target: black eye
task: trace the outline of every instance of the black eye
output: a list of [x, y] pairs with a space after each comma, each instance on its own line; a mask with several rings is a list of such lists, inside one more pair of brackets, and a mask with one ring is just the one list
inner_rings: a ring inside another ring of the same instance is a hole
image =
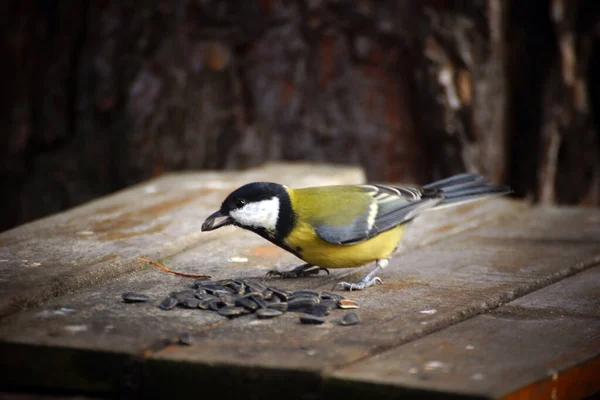
[[236, 200], [235, 203], [236, 208], [242, 208], [246, 203], [247, 202], [243, 199], [240, 198]]

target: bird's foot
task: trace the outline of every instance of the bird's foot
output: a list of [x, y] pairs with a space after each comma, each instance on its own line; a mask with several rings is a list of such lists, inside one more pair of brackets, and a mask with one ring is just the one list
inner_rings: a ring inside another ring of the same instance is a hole
[[293, 278], [306, 277], [312, 275], [317, 275], [321, 270], [326, 272], [328, 276], [330, 271], [326, 268], [312, 265], [308, 264], [304, 264], [297, 267], [293, 269], [288, 271], [284, 271], [272, 270], [268, 271], [266, 275], [268, 277], [279, 277], [285, 279], [289, 278]]
[[382, 284], [382, 280], [378, 277], [374, 277], [369, 280], [363, 279], [355, 283], [351, 283], [343, 281], [344, 282], [338, 282], [334, 287], [334, 289], [337, 288], [350, 291], [355, 290], [362, 290], [372, 286], [376, 285], [377, 283]]

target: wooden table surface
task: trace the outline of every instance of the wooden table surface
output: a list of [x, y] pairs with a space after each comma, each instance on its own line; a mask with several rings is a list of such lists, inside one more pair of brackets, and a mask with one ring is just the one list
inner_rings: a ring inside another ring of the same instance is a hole
[[[355, 168], [300, 164], [273, 164], [242, 172], [204, 172], [167, 175], [82, 206], [0, 234], [0, 379], [0, 391], [15, 391], [131, 397], [222, 396], [226, 398], [341, 398], [458, 397], [529, 399], [533, 398], [574, 399], [600, 392], [600, 210], [579, 208], [536, 208], [511, 199], [493, 199], [429, 213], [416, 220], [407, 231], [403, 245], [383, 274], [384, 285], [345, 295], [359, 303], [360, 325], [340, 326], [332, 322], [344, 312], [336, 309], [323, 326], [301, 325], [295, 312], [268, 321], [251, 315], [229, 320], [213, 312], [178, 308], [165, 312], [156, 307], [168, 293], [189, 287], [193, 280], [174, 276], [136, 261], [142, 255], [182, 272], [211, 274], [214, 279], [255, 277], [269, 285], [292, 290], [307, 288], [329, 290], [339, 280], [358, 279], [370, 268], [333, 270], [331, 275], [289, 280], [264, 277], [273, 268], [285, 269], [300, 263], [297, 259], [249, 232], [229, 227], [212, 232], [200, 233], [200, 225], [230, 191], [248, 181], [271, 180], [295, 187], [363, 182], [363, 173]], [[147, 293], [151, 302], [126, 305], [120, 297], [123, 292]], [[191, 347], [176, 344], [182, 332], [194, 337]]]

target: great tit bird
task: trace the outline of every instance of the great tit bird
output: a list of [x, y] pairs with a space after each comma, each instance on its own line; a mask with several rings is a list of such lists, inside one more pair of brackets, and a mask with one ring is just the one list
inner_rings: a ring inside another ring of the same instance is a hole
[[377, 267], [357, 283], [341, 282], [337, 284], [344, 290], [361, 290], [382, 282], [377, 275], [387, 264], [402, 237], [406, 224], [424, 211], [445, 206], [459, 204], [488, 196], [510, 193], [511, 189], [507, 186], [493, 184], [480, 175], [464, 173], [420, 187], [375, 184], [330, 186], [293, 189], [277, 183], [263, 182], [249, 183], [232, 192], [223, 202], [220, 209], [208, 217], [201, 227], [203, 231], [214, 230], [227, 225], [234, 225], [253, 232], [302, 259], [306, 263], [288, 271], [283, 272], [270, 270], [267, 276], [296, 277], [318, 274], [321, 269], [328, 273], [328, 268], [345, 268], [358, 267], [375, 260]]

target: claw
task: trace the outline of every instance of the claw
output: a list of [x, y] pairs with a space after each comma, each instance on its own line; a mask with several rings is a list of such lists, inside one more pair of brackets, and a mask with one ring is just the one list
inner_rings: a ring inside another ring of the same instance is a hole
[[285, 271], [271, 270], [267, 272], [266, 276], [271, 278], [272, 277], [279, 277], [283, 279], [291, 278], [295, 278], [299, 276], [297, 273], [292, 270], [290, 271]]
[[317, 275], [321, 270], [325, 271], [328, 275], [330, 274], [327, 268], [317, 266], [307, 265], [302, 265], [300, 266], [288, 271], [284, 271], [272, 270], [268, 271], [266, 275], [268, 277], [279, 277], [283, 279], [305, 277], [312, 275]]
[[270, 270], [266, 273], [266, 277], [270, 277], [268, 278], [275, 277], [281, 277], [283, 273], [281, 271], [275, 270]]
[[363, 290], [369, 287], [376, 285], [377, 283], [382, 284], [382, 280], [378, 277], [375, 277], [368, 281], [362, 280], [356, 283], [342, 282], [338, 282], [335, 286], [334, 284], [334, 289], [339, 286], [342, 290], [346, 290], [350, 291], [355, 290]]

